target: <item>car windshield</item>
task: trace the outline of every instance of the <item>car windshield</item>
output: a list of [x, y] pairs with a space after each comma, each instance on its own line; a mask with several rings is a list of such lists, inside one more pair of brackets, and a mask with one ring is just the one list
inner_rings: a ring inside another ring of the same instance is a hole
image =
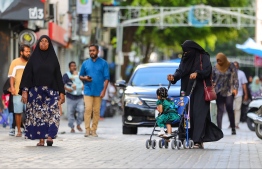
[[[145, 68], [141, 68], [136, 71], [133, 77], [130, 82], [131, 85], [134, 86], [168, 86], [169, 83], [167, 79], [167, 75], [170, 74], [174, 74], [175, 70], [176, 72], [177, 67], [149, 67]], [[179, 86], [180, 86], [180, 80], [174, 85]]]

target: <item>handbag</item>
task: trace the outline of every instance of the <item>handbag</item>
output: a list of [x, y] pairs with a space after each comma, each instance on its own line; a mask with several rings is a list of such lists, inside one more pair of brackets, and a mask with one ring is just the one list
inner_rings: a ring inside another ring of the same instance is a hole
[[[203, 80], [204, 88], [204, 93], [205, 101], [209, 101], [216, 100], [217, 98], [217, 96], [213, 85], [211, 86], [206, 86], [206, 84], [205, 80]], [[202, 55], [200, 55], [200, 62], [201, 70], [203, 70], [202, 65]], [[212, 83], [212, 75], [211, 73], [210, 77], [211, 85]]]

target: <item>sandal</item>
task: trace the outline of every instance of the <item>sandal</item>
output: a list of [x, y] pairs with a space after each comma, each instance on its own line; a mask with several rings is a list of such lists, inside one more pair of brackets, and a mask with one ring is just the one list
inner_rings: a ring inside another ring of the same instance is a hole
[[16, 137], [22, 137], [22, 133], [20, 132], [18, 133], [17, 133]]
[[52, 146], [53, 142], [52, 138], [50, 137], [48, 137], [47, 142], [46, 140], [47, 146]]
[[45, 142], [44, 144], [44, 140], [40, 140], [39, 143], [38, 142], [36, 146], [44, 146]]
[[44, 146], [44, 143], [39, 142], [39, 144], [38, 142], [36, 146]]
[[203, 143], [199, 143], [201, 144], [197, 143], [192, 147], [195, 149], [204, 149], [204, 147]]

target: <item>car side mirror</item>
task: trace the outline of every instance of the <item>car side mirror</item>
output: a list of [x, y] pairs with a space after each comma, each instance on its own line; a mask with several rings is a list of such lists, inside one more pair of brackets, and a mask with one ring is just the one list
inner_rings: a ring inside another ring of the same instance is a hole
[[126, 82], [125, 80], [118, 80], [115, 84], [116, 87], [120, 87], [125, 88], [127, 87]]

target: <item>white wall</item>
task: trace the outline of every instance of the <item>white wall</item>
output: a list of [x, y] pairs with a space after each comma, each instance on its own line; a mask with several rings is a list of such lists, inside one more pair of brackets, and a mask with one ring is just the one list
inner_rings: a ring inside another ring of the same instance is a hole
[[[53, 21], [57, 23], [57, 24], [61, 26], [65, 29], [69, 28], [68, 27], [68, 13], [67, 15], [69, 5], [68, 2], [68, 0], [50, 0], [51, 5], [52, 4], [56, 4], [57, 8], [56, 7], [57, 11], [57, 17], [56, 15], [57, 19], [56, 20], [64, 22], [61, 25], [59, 21], [58, 24], [57, 21]], [[59, 17], [62, 16], [64, 17]]]

